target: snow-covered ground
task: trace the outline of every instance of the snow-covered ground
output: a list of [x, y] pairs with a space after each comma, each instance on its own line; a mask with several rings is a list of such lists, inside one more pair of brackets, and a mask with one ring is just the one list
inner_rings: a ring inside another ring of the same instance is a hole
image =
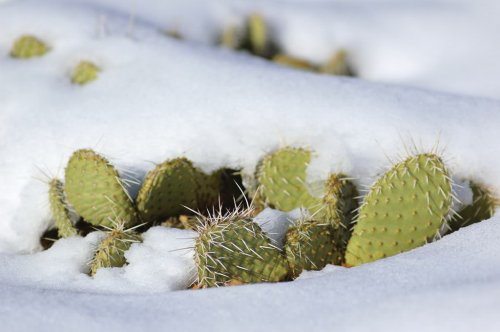
[[[115, 163], [140, 175], [167, 158], [185, 155], [207, 171], [225, 165], [251, 172], [262, 155], [281, 145], [309, 146], [317, 152], [308, 174], [311, 182], [323, 179], [332, 169], [349, 173], [359, 185], [370, 184], [378, 173], [415, 145], [422, 152], [439, 143], [453, 175], [482, 181], [500, 193], [500, 86], [499, 5], [494, 1], [387, 1], [203, 1], [199, 0], [139, 1], [102, 0], [74, 1], [16, 1], [0, 2], [0, 182], [3, 188], [0, 198], [0, 316], [4, 330], [95, 330], [105, 325], [111, 330], [200, 330], [262, 330], [379, 330], [494, 331], [500, 323], [500, 227], [496, 218], [461, 231], [415, 251], [356, 268], [328, 268], [320, 273], [311, 273], [292, 283], [232, 287], [223, 289], [168, 292], [182, 287], [193, 275], [189, 253], [170, 249], [189, 246], [193, 233], [155, 228], [148, 231], [144, 244], [134, 245], [127, 255], [131, 264], [123, 269], [102, 270], [93, 280], [82, 272], [99, 234], [62, 240], [49, 251], [37, 253], [39, 236], [50, 222], [45, 182], [48, 176], [62, 176], [67, 158], [78, 148], [91, 147], [105, 154]], [[221, 28], [255, 10], [267, 16], [281, 45], [290, 53], [319, 63], [340, 47], [348, 49], [361, 79], [322, 76], [277, 66], [263, 60], [211, 46]], [[35, 34], [50, 44], [52, 51], [42, 58], [23, 61], [9, 58], [9, 47], [19, 34]], [[73, 65], [84, 59], [95, 61], [103, 70], [98, 80], [84, 87], [70, 85], [68, 75]], [[167, 38], [161, 31], [177, 29], [187, 38], [186, 42]]]

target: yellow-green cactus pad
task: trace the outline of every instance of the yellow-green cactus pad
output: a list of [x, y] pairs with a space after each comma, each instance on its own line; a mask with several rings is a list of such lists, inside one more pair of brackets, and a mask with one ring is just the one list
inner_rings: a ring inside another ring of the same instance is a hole
[[395, 165], [374, 184], [366, 197], [359, 211], [359, 216], [346, 250], [346, 265], [354, 266], [407, 251], [423, 245], [434, 238], [451, 210], [452, 196], [452, 183], [442, 159], [433, 154], [421, 154], [409, 158]]
[[58, 236], [63, 238], [77, 235], [77, 231], [72, 222], [64, 194], [63, 183], [58, 179], [54, 179], [49, 182], [49, 200], [50, 208], [55, 224], [56, 229], [57, 227]]
[[114, 166], [110, 164], [108, 160], [91, 150], [87, 149], [83, 149], [74, 152], [69, 161], [66, 168], [65, 181], [65, 189], [68, 200], [78, 214], [93, 225], [111, 227], [117, 222], [124, 223], [127, 228], [136, 223], [136, 213], [133, 204], [117, 171]]
[[200, 287], [207, 287], [222, 286], [233, 282], [242, 283], [277, 282], [285, 279], [289, 273], [286, 260], [279, 249], [272, 245], [269, 239], [262, 231], [260, 227], [250, 219], [221, 220], [211, 225], [207, 224], [199, 229], [199, 236], [196, 240], [195, 247], [195, 259], [198, 271], [198, 282]]
[[278, 54], [273, 57], [272, 61], [278, 64], [286, 66], [309, 71], [316, 71], [317, 69], [315, 66], [304, 60], [286, 55], [284, 54]]
[[100, 68], [91, 62], [85, 61], [81, 61], [73, 70], [71, 77], [71, 81], [73, 84], [84, 85], [88, 83], [97, 79], [100, 71]]
[[15, 58], [26, 59], [34, 57], [38, 57], [42, 56], [47, 53], [50, 49], [43, 41], [34, 36], [30, 35], [25, 35], [18, 38], [14, 43], [11, 49], [10, 53], [11, 57]]
[[207, 176], [193, 166], [193, 164], [187, 159], [182, 157], [167, 161], [158, 165], [151, 171], [147, 175], [137, 197], [136, 204], [142, 220], [145, 222], [160, 222], [169, 217], [193, 213], [185, 207], [192, 209], [197, 210], [199, 205], [198, 201], [204, 201], [207, 205], [209, 201], [217, 198], [218, 188], [210, 188], [217, 185], [213, 182], [206, 178]]
[[283, 211], [289, 211], [301, 207], [308, 208], [312, 213], [321, 207], [321, 198], [316, 197], [311, 194], [306, 182], [307, 168], [311, 159], [311, 151], [305, 149], [288, 147], [279, 150], [265, 157], [260, 163], [258, 167], [256, 176], [259, 187], [258, 199], [262, 200], [264, 205]]
[[353, 71], [349, 65], [347, 52], [344, 50], [340, 50], [335, 53], [325, 65], [320, 68], [320, 72], [326, 74], [332, 75], [349, 76], [355, 76]]
[[325, 193], [323, 199], [323, 208], [318, 212], [317, 217], [329, 223], [332, 227], [332, 237], [335, 248], [334, 264], [341, 265], [344, 261], [346, 247], [351, 234], [355, 215], [355, 211], [358, 207], [358, 203], [357, 198], [359, 194], [354, 184], [343, 174], [331, 174], [325, 184]]
[[294, 226], [289, 228], [287, 232], [284, 247], [292, 278], [298, 277], [303, 270], [321, 270], [325, 265], [334, 263], [334, 258], [335, 248], [332, 240], [332, 226], [328, 223], [305, 219], [300, 221]]
[[496, 208], [499, 204], [499, 201], [489, 189], [478, 183], [470, 181], [470, 185], [473, 195], [473, 200], [472, 204], [466, 206], [458, 212], [458, 215], [453, 217], [450, 221], [448, 225], [450, 229], [447, 234], [451, 233], [459, 229], [481, 221], [486, 220], [492, 217]]
[[109, 231], [105, 239], [100, 243], [90, 264], [90, 275], [94, 276], [99, 268], [116, 267], [121, 267], [126, 264], [125, 253], [133, 243], [137, 243], [142, 241], [141, 235], [131, 230], [123, 230], [123, 228], [119, 226]]

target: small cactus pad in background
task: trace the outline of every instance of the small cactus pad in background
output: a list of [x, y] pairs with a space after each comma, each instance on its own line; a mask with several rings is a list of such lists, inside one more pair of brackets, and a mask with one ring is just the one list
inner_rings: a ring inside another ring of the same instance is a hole
[[94, 63], [86, 61], [81, 61], [73, 70], [71, 77], [71, 81], [73, 84], [84, 85], [88, 83], [97, 79], [99, 74], [100, 68], [95, 65]]
[[261, 15], [253, 14], [249, 16], [247, 24], [249, 43], [250, 41], [251, 49], [255, 55], [264, 56], [268, 52], [269, 42], [268, 29], [266, 23], [264, 19]]
[[452, 196], [452, 184], [445, 166], [440, 158], [433, 154], [421, 154], [409, 158], [395, 165], [374, 184], [365, 199], [359, 211], [359, 216], [346, 250], [346, 265], [354, 266], [410, 250], [423, 245], [434, 238], [451, 210]]
[[344, 260], [347, 243], [350, 237], [354, 219], [355, 211], [358, 207], [358, 203], [357, 198], [359, 194], [354, 184], [343, 174], [331, 174], [325, 184], [325, 193], [323, 199], [323, 206], [322, 210], [318, 212], [318, 217], [327, 222], [332, 226], [332, 237], [335, 248], [334, 264], [341, 265]]
[[315, 71], [318, 69], [317, 68], [308, 62], [304, 60], [293, 57], [283, 54], [278, 54], [273, 57], [272, 61], [278, 64], [304, 70], [311, 71]]
[[290, 270], [290, 274], [292, 278], [298, 277], [303, 270], [321, 270], [325, 265], [334, 263], [334, 254], [335, 250], [331, 232], [333, 227], [328, 223], [324, 223], [314, 220], [305, 219], [299, 221], [287, 231], [284, 248], [289, 266]]
[[340, 50], [334, 54], [327, 63], [320, 68], [320, 72], [326, 74], [332, 75], [351, 76], [355, 76], [353, 71], [349, 64], [347, 54], [345, 50]]
[[122, 224], [116, 224], [113, 229], [108, 230], [106, 238], [100, 243], [90, 264], [90, 275], [94, 276], [99, 268], [108, 267], [121, 267], [126, 264], [125, 253], [133, 243], [138, 243], [142, 241], [141, 236], [132, 229], [125, 230]]
[[[151, 171], [147, 174], [136, 200], [136, 205], [142, 220], [148, 223], [159, 222], [164, 220], [169, 217], [176, 216], [183, 214], [190, 214], [190, 212], [186, 207], [193, 209], [198, 209], [198, 199], [200, 183], [206, 175], [194, 167], [188, 159], [182, 157], [166, 161], [158, 165]], [[218, 193], [217, 189], [214, 189], [216, 198]], [[204, 191], [208, 191], [207, 187]]]
[[16, 58], [25, 59], [42, 56], [50, 50], [48, 46], [42, 41], [36, 37], [31, 35], [25, 35], [18, 38], [14, 43], [11, 49], [10, 53], [11, 57]]
[[198, 287], [206, 287], [223, 286], [228, 284], [237, 283], [277, 282], [284, 280], [288, 274], [288, 267], [285, 258], [280, 250], [271, 244], [270, 240], [256, 223], [237, 212], [232, 216], [215, 219], [209, 218], [202, 220], [202, 224], [198, 226], [199, 235], [195, 243], [195, 259], [198, 271]]
[[77, 231], [72, 222], [68, 209], [64, 195], [63, 183], [58, 179], [52, 179], [49, 183], [49, 199], [50, 209], [58, 232], [58, 236], [63, 238], [72, 236], [77, 235]]
[[78, 214], [93, 225], [110, 227], [116, 222], [120, 222], [124, 223], [125, 227], [129, 227], [136, 223], [136, 213], [133, 204], [117, 171], [106, 159], [90, 149], [83, 149], [75, 151], [70, 159], [66, 168], [65, 181], [65, 189], [68, 200]]
[[494, 213], [496, 208], [499, 204], [498, 200], [489, 189], [480, 184], [471, 181], [470, 185], [473, 195], [473, 199], [472, 204], [466, 206], [455, 215], [448, 224], [449, 228], [447, 235], [463, 227], [491, 218]]
[[300, 207], [308, 208], [312, 214], [321, 207], [321, 199], [311, 195], [306, 183], [307, 168], [311, 159], [311, 152], [305, 149], [288, 147], [279, 150], [265, 157], [258, 166], [256, 175], [259, 187], [259, 191], [257, 198], [263, 201], [256, 204], [263, 203], [275, 209], [287, 212]]

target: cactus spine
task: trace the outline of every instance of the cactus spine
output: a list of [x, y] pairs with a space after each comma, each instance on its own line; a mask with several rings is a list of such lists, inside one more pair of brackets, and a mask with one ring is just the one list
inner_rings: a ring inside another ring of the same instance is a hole
[[116, 169], [103, 157], [91, 150], [87, 149], [84, 149], [75, 151], [69, 161], [66, 168], [65, 180], [66, 186], [65, 190], [68, 200], [74, 208], [76, 212], [86, 220], [96, 226], [102, 226], [111, 227], [117, 222], [124, 223], [125, 227], [129, 227], [136, 223], [136, 212], [134, 206]]
[[243, 214], [236, 212], [231, 215], [214, 219], [205, 219], [198, 227], [199, 235], [195, 243], [195, 259], [198, 271], [198, 282], [200, 287], [212, 287], [235, 283], [277, 282], [285, 279], [288, 274], [288, 267], [285, 259], [279, 249], [272, 245], [270, 239], [264, 234], [259, 226], [247, 217], [249, 212]]
[[34, 57], [39, 57], [44, 55], [50, 50], [48, 46], [41, 40], [34, 36], [30, 35], [25, 35], [18, 38], [14, 43], [12, 47], [10, 52], [10, 56], [14, 58], [24, 59], [28, 59]]
[[55, 222], [55, 226], [58, 232], [58, 236], [63, 238], [77, 235], [77, 231], [72, 222], [65, 198], [64, 193], [63, 187], [63, 183], [58, 179], [52, 179], [49, 183], [49, 203], [51, 212]]
[[450, 211], [452, 200], [452, 186], [450, 178], [441, 158], [433, 154], [421, 154], [409, 158], [395, 165], [375, 183], [366, 197], [359, 211], [359, 216], [346, 250], [346, 265], [354, 266], [381, 258], [394, 255], [420, 246], [434, 238]]

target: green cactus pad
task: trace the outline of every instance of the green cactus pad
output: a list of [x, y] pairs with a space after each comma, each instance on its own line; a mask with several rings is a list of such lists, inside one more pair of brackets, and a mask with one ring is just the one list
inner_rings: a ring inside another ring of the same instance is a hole
[[335, 53], [325, 65], [320, 68], [320, 72], [326, 74], [332, 75], [349, 76], [355, 76], [353, 71], [348, 62], [348, 56], [345, 50], [340, 50]]
[[50, 49], [45, 43], [36, 37], [31, 35], [25, 35], [18, 38], [14, 43], [11, 49], [10, 54], [12, 58], [26, 59], [34, 57], [39, 57], [45, 55]]
[[74, 69], [71, 76], [71, 81], [73, 84], [84, 85], [88, 83], [97, 79], [100, 71], [100, 68], [95, 65], [94, 63], [86, 61], [80, 61]]
[[346, 265], [354, 266], [410, 250], [423, 245], [435, 237], [451, 209], [452, 197], [452, 185], [445, 166], [440, 158], [433, 154], [421, 154], [409, 158], [395, 165], [375, 183], [366, 197], [359, 211], [359, 216], [346, 250]]
[[116, 169], [103, 157], [91, 150], [85, 149], [74, 152], [70, 159], [66, 168], [65, 181], [65, 187], [67, 198], [77, 213], [87, 221], [96, 226], [101, 226], [112, 227], [115, 222], [123, 222], [127, 228], [136, 223], [136, 213], [132, 201], [128, 195]]
[[270, 240], [265, 236], [260, 227], [250, 219], [235, 219], [234, 221], [228, 220], [216, 222], [212, 225], [207, 225], [199, 230], [199, 236], [196, 240], [195, 247], [195, 259], [197, 266], [199, 287], [206, 287], [222, 286], [235, 281], [239, 283], [277, 282], [285, 279], [288, 273], [287, 263], [280, 250], [273, 246]]
[[109, 231], [105, 239], [100, 243], [90, 264], [90, 275], [94, 276], [99, 268], [114, 267], [121, 267], [126, 264], [125, 253], [133, 243], [137, 243], [142, 241], [141, 235], [131, 230], [125, 230], [121, 227], [117, 227]]
[[332, 226], [328, 223], [322, 223], [315, 220], [306, 220], [300, 221], [294, 226], [287, 231], [284, 248], [287, 260], [289, 264], [291, 277], [294, 278], [298, 277], [303, 270], [321, 270], [325, 265], [334, 263], [335, 246], [332, 240]]
[[309, 71], [315, 71], [318, 69], [317, 68], [308, 62], [304, 60], [293, 57], [283, 54], [278, 54], [273, 57], [272, 61], [278, 64], [286, 66]]
[[321, 207], [321, 198], [314, 197], [311, 193], [306, 183], [306, 171], [311, 159], [311, 152], [305, 149], [288, 147], [279, 150], [265, 157], [258, 166], [256, 175], [259, 187], [259, 191], [257, 198], [262, 201], [257, 204], [264, 204], [276, 209], [283, 211], [290, 211], [297, 208], [302, 207], [309, 209], [312, 213]]
[[50, 209], [55, 222], [55, 226], [58, 232], [58, 236], [63, 238], [77, 235], [77, 230], [74, 226], [70, 216], [64, 194], [63, 183], [58, 179], [54, 179], [49, 182], [49, 199]]
[[318, 218], [323, 219], [332, 226], [332, 237], [335, 248], [334, 264], [341, 265], [344, 260], [347, 243], [351, 235], [351, 231], [354, 221], [355, 211], [358, 207], [358, 203], [357, 198], [359, 194], [354, 184], [343, 174], [332, 174], [325, 183], [325, 193], [323, 199], [323, 208], [318, 214]]
[[486, 220], [492, 217], [496, 208], [499, 204], [498, 200], [489, 189], [476, 182], [471, 181], [470, 185], [473, 195], [473, 200], [472, 204], [466, 206], [458, 212], [458, 216], [454, 216], [449, 222], [448, 225], [450, 229], [447, 233], [447, 235], [459, 229], [481, 221]]
[[219, 187], [215, 179], [210, 178], [206, 175], [194, 167], [192, 163], [186, 158], [177, 158], [158, 165], [151, 171], [147, 175], [135, 201], [142, 220], [146, 222], [157, 222], [162, 221], [169, 217], [176, 216], [183, 214], [193, 214], [186, 207], [196, 210], [200, 208], [202, 209], [217, 200], [218, 192]]

